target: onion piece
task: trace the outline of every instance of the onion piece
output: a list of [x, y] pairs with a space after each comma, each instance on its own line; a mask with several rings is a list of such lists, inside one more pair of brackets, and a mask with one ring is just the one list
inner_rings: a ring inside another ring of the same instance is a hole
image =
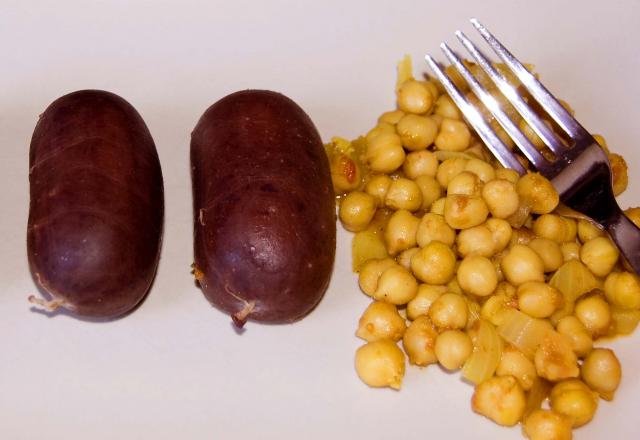
[[554, 331], [552, 326], [547, 320], [533, 318], [522, 312], [514, 309], [509, 310], [505, 310], [502, 317], [503, 321], [497, 330], [499, 335], [512, 345], [519, 349], [528, 357], [533, 359], [536, 349], [548, 333]]
[[474, 326], [472, 330], [473, 336], [474, 351], [464, 365], [462, 369], [462, 377], [476, 385], [493, 376], [498, 365], [502, 354], [503, 343], [494, 326], [489, 322], [480, 318]]

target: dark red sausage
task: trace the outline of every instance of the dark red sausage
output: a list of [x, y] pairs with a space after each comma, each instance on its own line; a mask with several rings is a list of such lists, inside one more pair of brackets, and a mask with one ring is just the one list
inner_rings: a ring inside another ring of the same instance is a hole
[[51, 296], [50, 308], [61, 306], [80, 316], [108, 318], [126, 313], [139, 303], [151, 285], [158, 263], [163, 221], [163, 181], [158, 157], [153, 140], [142, 118], [130, 104], [115, 94], [94, 90], [84, 90], [68, 94], [54, 101], [41, 116], [36, 126], [30, 148], [30, 207], [27, 238], [29, 263], [34, 278], [39, 287]]
[[242, 325], [247, 318], [258, 321], [278, 323], [298, 320], [310, 312], [321, 299], [328, 285], [334, 261], [336, 233], [335, 204], [328, 162], [317, 130], [305, 112], [289, 98], [271, 91], [249, 90], [231, 94], [211, 106], [200, 119], [192, 134], [191, 155], [194, 208], [194, 243], [196, 274], [204, 294], [212, 304], [231, 314], [237, 324]]

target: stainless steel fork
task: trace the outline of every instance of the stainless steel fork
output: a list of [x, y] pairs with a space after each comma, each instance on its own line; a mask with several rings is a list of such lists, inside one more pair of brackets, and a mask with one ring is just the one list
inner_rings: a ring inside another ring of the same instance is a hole
[[[640, 230], [624, 214], [616, 202], [612, 189], [612, 174], [607, 156], [591, 135], [583, 128], [548, 90], [475, 18], [470, 21], [501, 60], [514, 74], [545, 111], [569, 137], [571, 141], [568, 145], [541, 119], [520, 94], [494, 66], [480, 50], [460, 31], [454, 33], [475, 61], [496, 85], [498, 89], [510, 102], [556, 157], [551, 160], [546, 158], [529, 140], [506, 114], [496, 99], [484, 87], [445, 42], [440, 46], [447, 58], [469, 85], [471, 90], [488, 109], [527, 158], [539, 172], [551, 180], [565, 205], [589, 217], [602, 226], [612, 237], [626, 260], [636, 273], [640, 273]], [[523, 173], [525, 169], [514, 155], [485, 120], [480, 112], [465, 96], [430, 55], [425, 56], [427, 62], [448, 93], [487, 146], [503, 165]]]

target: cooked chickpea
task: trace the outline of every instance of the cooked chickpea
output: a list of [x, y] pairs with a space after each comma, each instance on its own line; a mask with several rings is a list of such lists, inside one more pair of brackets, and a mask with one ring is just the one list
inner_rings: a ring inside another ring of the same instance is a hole
[[564, 263], [564, 259], [561, 247], [557, 242], [546, 238], [535, 238], [528, 243], [528, 246], [536, 252], [543, 262], [545, 273], [552, 272], [556, 270]]
[[395, 255], [402, 251], [410, 248], [416, 246], [416, 235], [420, 219], [412, 215], [409, 211], [401, 209], [393, 213], [389, 219], [387, 226], [384, 231], [384, 238], [387, 249], [390, 255]]
[[509, 346], [503, 349], [500, 360], [496, 370], [496, 376], [513, 376], [518, 382], [524, 391], [528, 391], [532, 386], [537, 377], [535, 366], [521, 351], [513, 347]]
[[598, 237], [603, 236], [604, 232], [599, 228], [589, 221], [583, 219], [579, 219], [577, 225], [577, 231], [579, 239], [583, 244], [592, 239]]
[[422, 114], [426, 113], [431, 109], [434, 102], [434, 97], [428, 86], [423, 82], [413, 80], [409, 80], [401, 84], [397, 93], [397, 100], [399, 109], [407, 113]]
[[425, 283], [437, 285], [446, 284], [453, 276], [455, 268], [456, 259], [455, 255], [449, 246], [438, 241], [432, 241], [424, 247], [419, 250], [411, 259], [411, 269], [417, 278]]
[[423, 150], [421, 151], [416, 151], [409, 153], [406, 157], [402, 167], [403, 171], [408, 178], [415, 179], [420, 176], [429, 176], [435, 178], [439, 163], [434, 153], [430, 151]]
[[401, 166], [405, 159], [405, 153], [400, 138], [397, 134], [385, 132], [377, 135], [367, 142], [365, 158], [366, 161], [374, 172], [387, 173], [391, 173]]
[[481, 224], [486, 220], [489, 212], [486, 204], [481, 198], [463, 195], [454, 194], [446, 196], [444, 210], [444, 216], [447, 223], [454, 229], [466, 229]]
[[501, 263], [501, 267], [504, 275], [509, 282], [517, 286], [528, 281], [544, 281], [544, 266], [541, 258], [530, 248], [521, 244], [515, 244], [502, 259]]
[[580, 260], [597, 276], [603, 277], [610, 273], [618, 260], [619, 254], [618, 250], [608, 237], [600, 236], [592, 239], [584, 243], [580, 251]]
[[354, 232], [365, 230], [375, 214], [376, 208], [376, 201], [374, 197], [366, 193], [359, 191], [354, 191], [347, 194], [340, 204], [339, 216], [345, 229]]
[[594, 348], [585, 359], [581, 368], [581, 376], [584, 381], [590, 388], [598, 393], [604, 400], [611, 400], [620, 383], [622, 374], [620, 362], [612, 350], [601, 348]]
[[[422, 204], [421, 209], [426, 210], [431, 208], [434, 202], [441, 198], [442, 194], [442, 189], [440, 185], [434, 177], [423, 175], [415, 178], [415, 182], [418, 186], [421, 192], [422, 196]], [[443, 201], [444, 204], [444, 198]]]
[[417, 292], [418, 284], [415, 278], [408, 270], [397, 264], [389, 268], [384, 271], [379, 278], [376, 290], [373, 295], [374, 299], [397, 305], [404, 305], [414, 298]]
[[496, 245], [493, 239], [493, 234], [485, 224], [480, 225], [460, 231], [456, 238], [457, 250], [460, 255], [464, 257], [470, 255], [477, 255], [485, 257], [491, 257], [495, 252]]
[[487, 417], [500, 425], [507, 426], [513, 426], [521, 420], [525, 410], [526, 404], [525, 393], [515, 378], [511, 376], [494, 376], [477, 385], [472, 400], [472, 409], [476, 412]]
[[441, 95], [436, 101], [434, 113], [443, 117], [443, 118], [461, 120], [462, 116], [459, 109], [448, 95]]
[[384, 206], [386, 196], [389, 189], [392, 183], [392, 179], [388, 175], [384, 174], [378, 174], [370, 177], [365, 186], [365, 192], [375, 198], [377, 207]]
[[637, 275], [627, 272], [613, 272], [606, 277], [604, 288], [605, 295], [608, 301], [613, 305], [628, 310], [640, 309], [640, 280]]
[[330, 157], [330, 171], [335, 194], [343, 193], [347, 191], [352, 191], [358, 188], [361, 184], [362, 172], [360, 168], [355, 161], [345, 154], [337, 154]]
[[579, 373], [577, 358], [568, 339], [556, 332], [551, 331], [544, 336], [534, 355], [534, 362], [536, 369], [538, 375], [548, 380], [553, 382], [564, 379], [577, 377]]
[[399, 264], [405, 268], [409, 270], [410, 270], [411, 266], [411, 258], [419, 251], [419, 247], [415, 247], [404, 250], [400, 253], [396, 259], [398, 263]]
[[465, 170], [465, 168], [469, 160], [465, 158], [450, 158], [442, 162], [439, 166], [436, 175], [437, 180], [443, 188], [447, 188], [451, 180], [456, 176]]
[[430, 320], [427, 316], [418, 316], [409, 326], [406, 330], [403, 337], [403, 346], [411, 364], [422, 366], [426, 366], [437, 362], [435, 351], [435, 346], [438, 334]]
[[442, 197], [434, 201], [432, 204], [429, 212], [443, 216], [444, 214], [444, 210], [446, 199], [446, 197]]
[[374, 301], [365, 310], [359, 321], [359, 325], [355, 335], [369, 342], [384, 339], [390, 339], [394, 341], [399, 341], [402, 337], [406, 329], [405, 321], [400, 315], [395, 305], [378, 301]]
[[397, 210], [401, 209], [405, 209], [409, 211], [415, 211], [422, 207], [422, 193], [416, 183], [412, 180], [400, 177], [393, 181], [392, 182], [387, 192], [385, 200], [385, 205], [390, 208]]
[[595, 295], [581, 299], [576, 303], [574, 311], [575, 315], [591, 334], [592, 336], [597, 337], [606, 334], [611, 323], [611, 310], [609, 305], [600, 295]]
[[445, 293], [440, 296], [432, 303], [428, 313], [431, 320], [439, 329], [460, 329], [465, 328], [468, 318], [468, 308], [467, 303], [462, 296], [454, 293]]
[[520, 178], [516, 185], [516, 189], [518, 196], [529, 205], [532, 213], [539, 214], [545, 214], [549, 213], [555, 209], [559, 202], [559, 195], [549, 180], [538, 173], [527, 173]]
[[475, 159], [469, 159], [465, 167], [465, 171], [472, 172], [484, 183], [488, 182], [495, 179], [495, 170], [490, 164], [483, 160], [473, 158]]
[[[519, 123], [519, 127], [522, 132], [535, 147], [539, 150], [543, 150], [546, 146], [544, 142], [527, 122], [522, 118]], [[545, 123], [548, 124], [546, 120]]]
[[478, 296], [488, 296], [496, 289], [498, 281], [496, 271], [494, 265], [488, 258], [477, 255], [469, 255], [463, 259], [459, 266], [457, 273], [457, 279], [460, 286], [464, 292]]
[[495, 218], [490, 218], [485, 223], [486, 227], [490, 230], [492, 235], [493, 241], [495, 245], [495, 253], [501, 252], [506, 248], [510, 241], [513, 233], [513, 230], [511, 226], [506, 220]]
[[561, 334], [568, 338], [573, 350], [579, 358], [582, 358], [588, 354], [593, 348], [593, 340], [590, 333], [581, 321], [573, 315], [562, 317], [557, 323], [556, 330]]
[[383, 259], [372, 259], [365, 262], [361, 267], [359, 274], [359, 285], [362, 291], [369, 296], [373, 296], [374, 292], [376, 291], [379, 279], [383, 272], [389, 268], [398, 264], [391, 258], [385, 258]]
[[367, 343], [357, 349], [355, 356], [355, 368], [358, 375], [363, 382], [372, 387], [390, 387], [394, 389], [400, 389], [405, 370], [405, 359], [404, 355], [398, 346], [391, 340], [386, 339]]
[[449, 183], [447, 187], [447, 194], [458, 194], [476, 197], [480, 197], [483, 185], [482, 182], [475, 174], [468, 171], [463, 171], [454, 177]]
[[609, 153], [608, 157], [610, 164], [612, 175], [612, 187], [614, 195], [617, 196], [626, 190], [628, 183], [628, 168], [627, 164], [625, 160], [621, 155], [614, 153]]
[[446, 286], [438, 285], [420, 284], [416, 295], [407, 305], [407, 315], [410, 320], [414, 320], [421, 316], [428, 316], [428, 311], [432, 303], [441, 295], [447, 291]]
[[564, 262], [574, 259], [579, 259], [580, 252], [580, 248], [581, 248], [579, 244], [575, 242], [566, 242], [560, 244], [560, 248], [563, 256]]
[[562, 294], [557, 290], [544, 282], [534, 281], [530, 281], [522, 284], [517, 288], [518, 304], [519, 309], [530, 316], [536, 318], [545, 318], [551, 316], [558, 308], [562, 306], [564, 302]]
[[434, 142], [437, 149], [448, 151], [462, 151], [469, 147], [471, 138], [471, 134], [467, 125], [462, 121], [446, 118], [444, 118], [440, 126], [440, 130]]
[[402, 110], [395, 110], [391, 111], [388, 111], [382, 114], [378, 119], [378, 124], [385, 123], [395, 125], [400, 121], [405, 114]]
[[423, 150], [433, 143], [436, 137], [438, 130], [438, 125], [434, 120], [428, 117], [420, 116], [413, 114], [407, 114], [396, 124], [396, 130], [402, 141], [402, 145], [410, 151]]
[[582, 426], [591, 421], [597, 409], [598, 403], [598, 396], [585, 383], [578, 379], [568, 379], [556, 384], [551, 391], [550, 396], [550, 405], [552, 410], [568, 418], [574, 428]]
[[566, 418], [550, 410], [540, 409], [536, 409], [527, 416], [523, 424], [523, 429], [526, 436], [531, 440], [572, 440], [572, 435], [571, 424]]
[[505, 219], [516, 212], [519, 206], [519, 198], [514, 184], [507, 180], [499, 179], [495, 179], [486, 183], [482, 190], [482, 197], [486, 203], [493, 217]]
[[438, 241], [446, 245], [451, 246], [454, 242], [456, 237], [455, 232], [446, 222], [442, 215], [427, 213], [422, 218], [418, 226], [416, 237], [417, 244], [421, 247], [425, 247], [430, 243], [434, 241]]
[[456, 370], [460, 368], [472, 353], [473, 347], [471, 340], [467, 334], [459, 330], [447, 330], [438, 335], [435, 345], [435, 353], [438, 361], [446, 370]]
[[387, 123], [380, 123], [375, 127], [370, 130], [365, 136], [365, 141], [366, 139], [367, 144], [373, 140], [373, 139], [381, 134], [396, 134], [396, 131], [394, 125]]
[[638, 227], [640, 228], [640, 207], [632, 207], [624, 211], [625, 215]]
[[574, 220], [566, 218], [553, 214], [544, 214], [536, 219], [533, 226], [533, 231], [537, 236], [550, 239], [560, 243], [576, 241], [577, 227]]
[[515, 185], [520, 178], [520, 174], [513, 169], [509, 168], [498, 168], [495, 172], [496, 176], [494, 177], [497, 179], [501, 179], [509, 181]]

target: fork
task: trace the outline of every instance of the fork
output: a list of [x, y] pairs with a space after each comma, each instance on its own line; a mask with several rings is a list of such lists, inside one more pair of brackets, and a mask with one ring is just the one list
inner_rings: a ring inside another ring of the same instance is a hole
[[[608, 157], [596, 141], [545, 87], [476, 19], [469, 20], [487, 43], [545, 111], [570, 138], [569, 144], [563, 141], [534, 111], [520, 94], [494, 66], [482, 52], [460, 30], [454, 33], [471, 56], [555, 156], [550, 159], [544, 156], [529, 140], [507, 115], [498, 102], [484, 87], [446, 43], [439, 45], [446, 57], [468, 84], [473, 92], [487, 108], [526, 157], [542, 175], [548, 178], [559, 193], [561, 202], [568, 207], [589, 217], [606, 230], [617, 245], [627, 263], [636, 273], [640, 273], [640, 229], [625, 216], [615, 199], [612, 188], [612, 175]], [[522, 174], [527, 171], [486, 121], [480, 112], [465, 96], [430, 55], [426, 55], [425, 59], [448, 93], [489, 149], [503, 166], [514, 169]]]

